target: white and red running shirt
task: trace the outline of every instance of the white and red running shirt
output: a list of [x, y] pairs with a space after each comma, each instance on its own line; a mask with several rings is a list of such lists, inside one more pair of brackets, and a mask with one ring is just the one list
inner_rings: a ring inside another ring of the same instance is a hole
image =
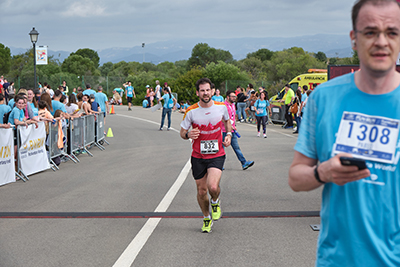
[[222, 120], [229, 120], [229, 116], [227, 108], [224, 103], [213, 101], [213, 106], [206, 108], [201, 107], [198, 103], [188, 107], [181, 123], [181, 127], [187, 131], [192, 126], [193, 129], [197, 128], [201, 131], [198, 139], [192, 140], [192, 156], [196, 158], [209, 159], [224, 156], [225, 153], [222, 142], [222, 134], [221, 129], [223, 123]]

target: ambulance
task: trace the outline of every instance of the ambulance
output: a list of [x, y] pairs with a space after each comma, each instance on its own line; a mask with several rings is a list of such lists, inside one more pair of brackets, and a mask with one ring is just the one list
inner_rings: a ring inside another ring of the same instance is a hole
[[[327, 69], [308, 69], [308, 73], [299, 75], [294, 78], [288, 83], [293, 91], [296, 92], [299, 86], [302, 87], [306, 84], [309, 90], [314, 90], [314, 84], [318, 85], [327, 81]], [[271, 120], [275, 122], [285, 122], [285, 115], [284, 117], [285, 112], [283, 111], [284, 107], [284, 103], [279, 101], [286, 98], [285, 88], [283, 88], [278, 94], [271, 97], [269, 101], [271, 106], [272, 115]]]

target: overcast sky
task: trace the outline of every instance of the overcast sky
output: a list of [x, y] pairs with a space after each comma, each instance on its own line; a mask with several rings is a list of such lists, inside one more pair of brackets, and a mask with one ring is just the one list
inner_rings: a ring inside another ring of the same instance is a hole
[[63, 50], [73, 52], [80, 48], [90, 48], [96, 50], [114, 47], [133, 47], [139, 45], [143, 42], [148, 44], [164, 40], [196, 38], [274, 37], [290, 37], [323, 33], [330, 34], [348, 34], [351, 28], [350, 14], [354, 0], [318, 0], [247, 0], [243, 1], [225, 0], [134, 0], [81, 0], [77, 1], [61, 0], [0, 0], [0, 42], [7, 46], [26, 48], [31, 47], [29, 33], [34, 26], [39, 33], [38, 45], [47, 45], [52, 51]]

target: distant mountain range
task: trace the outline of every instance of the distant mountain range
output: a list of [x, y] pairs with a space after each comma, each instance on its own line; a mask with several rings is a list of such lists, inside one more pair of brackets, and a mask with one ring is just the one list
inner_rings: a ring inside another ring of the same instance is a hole
[[[97, 51], [100, 57], [100, 65], [106, 62], [111, 62], [116, 63], [122, 61], [150, 62], [156, 64], [166, 61], [173, 62], [189, 59], [194, 46], [199, 43], [206, 43], [211, 47], [230, 51], [235, 60], [239, 60], [245, 58], [248, 53], [254, 52], [262, 48], [266, 48], [272, 51], [280, 51], [292, 47], [302, 47], [305, 51], [312, 52], [317, 52], [322, 51], [329, 57], [350, 57], [352, 53], [349, 36], [343, 35], [316, 34], [318, 35], [301, 36], [286, 38], [279, 37], [253, 38], [210, 39], [191, 39], [171, 40], [147, 44], [143, 47], [137, 46], [130, 48], [123, 48], [119, 47], [109, 48]], [[61, 62], [68, 57], [71, 52], [65, 51], [56, 51], [48, 50], [50, 56], [52, 55]], [[26, 49], [10, 47], [12, 55], [14, 55], [26, 52]]]

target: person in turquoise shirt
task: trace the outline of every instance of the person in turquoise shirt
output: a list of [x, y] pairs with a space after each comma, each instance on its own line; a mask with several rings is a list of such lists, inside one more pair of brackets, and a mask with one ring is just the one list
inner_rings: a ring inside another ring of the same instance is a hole
[[[3, 125], [3, 119], [5, 114], [11, 111], [11, 108], [7, 105], [4, 104], [4, 97], [1, 93], [0, 96], [0, 125]], [[7, 123], [6, 121], [5, 126]]]
[[266, 91], [262, 91], [260, 94], [260, 98], [256, 101], [254, 105], [255, 109], [257, 124], [257, 129], [258, 133], [257, 136], [260, 137], [260, 129], [262, 124], [263, 130], [263, 137], [267, 139], [266, 130], [266, 124], [268, 116], [267, 112], [267, 108], [269, 109], [269, 113], [271, 113], [270, 105], [268, 100], [267, 99], [267, 95]]
[[62, 93], [60, 90], [56, 90], [54, 93], [54, 98], [51, 102], [53, 110], [52, 109], [51, 114], [53, 117], [56, 111], [57, 110], [61, 110], [64, 114], [63, 113], [64, 118], [69, 119], [70, 117], [70, 115], [68, 114], [64, 104], [60, 102], [60, 99], [62, 95]]
[[[322, 199], [320, 213], [321, 223], [317, 246], [316, 266], [400, 266], [400, 137], [399, 133], [400, 121], [400, 74], [396, 70], [396, 63], [400, 50], [400, 4], [394, 0], [378, 1], [358, 0], [352, 8], [352, 19], [353, 27], [350, 33], [352, 48], [357, 52], [360, 63], [360, 71], [340, 76], [318, 86], [308, 98], [307, 104], [295, 149], [294, 156], [289, 172], [289, 186], [295, 191], [309, 191], [322, 187]], [[364, 161], [367, 168], [341, 164], [350, 161], [339, 158], [348, 157]]]
[[95, 100], [99, 105], [102, 113], [103, 112], [104, 114], [104, 116], [105, 118], [107, 113], [108, 115], [109, 111], [109, 107], [107, 95], [104, 92], [103, 94], [103, 90], [102, 86], [100, 86], [98, 87], [98, 91], [95, 95]]
[[215, 95], [212, 96], [212, 100], [215, 101], [220, 102], [224, 102], [224, 98], [220, 95], [220, 90], [218, 89], [215, 90]]
[[159, 102], [161, 102], [161, 100], [164, 100], [162, 115], [161, 125], [159, 129], [161, 131], [163, 130], [164, 120], [165, 120], [165, 116], [168, 115], [168, 126], [167, 130], [169, 131], [170, 130], [171, 122], [171, 115], [172, 109], [175, 109], [176, 100], [169, 90], [169, 88], [168, 87], [164, 87], [164, 93], [163, 97], [159, 99]]

